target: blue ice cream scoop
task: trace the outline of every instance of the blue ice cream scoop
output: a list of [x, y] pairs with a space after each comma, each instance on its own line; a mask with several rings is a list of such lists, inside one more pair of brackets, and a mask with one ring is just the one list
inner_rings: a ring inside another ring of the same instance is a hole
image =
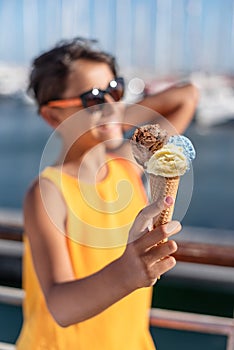
[[190, 162], [195, 159], [196, 155], [196, 152], [192, 143], [188, 138], [182, 135], [174, 135], [169, 138], [168, 143], [170, 143], [182, 148], [184, 154], [189, 162]]

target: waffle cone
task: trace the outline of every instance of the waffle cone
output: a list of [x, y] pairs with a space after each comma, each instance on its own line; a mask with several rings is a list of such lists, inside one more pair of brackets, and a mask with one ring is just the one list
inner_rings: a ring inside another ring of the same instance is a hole
[[[175, 201], [178, 189], [180, 177], [179, 176], [171, 178], [168, 178], [151, 174], [149, 174], [150, 187], [151, 195], [151, 202], [155, 201], [159, 201], [162, 202], [165, 197], [169, 195], [173, 197]], [[164, 224], [170, 221], [171, 221], [173, 214], [174, 209], [174, 205], [172, 205], [161, 212], [154, 223], [154, 227]]]

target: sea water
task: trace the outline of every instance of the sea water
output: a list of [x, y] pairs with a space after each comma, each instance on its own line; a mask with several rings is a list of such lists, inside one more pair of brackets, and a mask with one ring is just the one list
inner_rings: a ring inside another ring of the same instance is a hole
[[37, 114], [36, 108], [32, 105], [26, 103], [19, 98], [0, 98], [0, 173], [0, 208], [21, 209], [24, 195], [27, 188], [34, 177], [38, 175], [40, 160], [43, 148], [51, 132], [51, 131]]

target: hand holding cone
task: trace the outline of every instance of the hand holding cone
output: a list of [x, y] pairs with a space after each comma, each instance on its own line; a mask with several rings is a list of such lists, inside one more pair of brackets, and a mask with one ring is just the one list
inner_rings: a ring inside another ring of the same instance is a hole
[[175, 202], [181, 176], [185, 174], [185, 172], [189, 170], [191, 161], [195, 158], [195, 150], [190, 140], [186, 137], [177, 135], [168, 138], [166, 130], [161, 130], [159, 124], [154, 125], [146, 125], [137, 129], [134, 134], [131, 141], [133, 154], [137, 162], [142, 166], [143, 166], [149, 178], [151, 197], [151, 202], [156, 201], [162, 201], [165, 197], [170, 196], [174, 199], [174, 203], [170, 206], [162, 211], [153, 224], [153, 228], [166, 223], [172, 220]]

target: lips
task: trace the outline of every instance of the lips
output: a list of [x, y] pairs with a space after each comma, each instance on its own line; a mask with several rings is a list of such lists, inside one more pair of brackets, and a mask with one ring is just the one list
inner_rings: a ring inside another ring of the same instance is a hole
[[109, 124], [105, 124], [97, 125], [96, 129], [97, 127], [98, 132], [103, 133], [116, 131], [120, 130], [120, 124], [118, 123], [107, 123]]

